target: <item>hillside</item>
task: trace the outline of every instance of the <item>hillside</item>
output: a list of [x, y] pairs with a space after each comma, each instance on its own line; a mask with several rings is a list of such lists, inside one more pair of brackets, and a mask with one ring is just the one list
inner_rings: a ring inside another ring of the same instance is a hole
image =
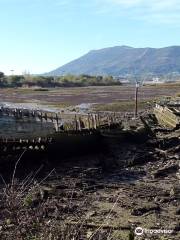
[[176, 46], [161, 48], [136, 48], [125, 46], [115, 46], [117, 47], [106, 48], [98, 50], [94, 50], [77, 59], [66, 64], [65, 65], [45, 74], [46, 75], [54, 75], [56, 76], [69, 74], [73, 74], [80, 75], [78, 74], [101, 75], [110, 75], [114, 76], [132, 74], [132, 75], [137, 74], [141, 75], [144, 74], [165, 75], [171, 73], [176, 73], [180, 74], [180, 46]]

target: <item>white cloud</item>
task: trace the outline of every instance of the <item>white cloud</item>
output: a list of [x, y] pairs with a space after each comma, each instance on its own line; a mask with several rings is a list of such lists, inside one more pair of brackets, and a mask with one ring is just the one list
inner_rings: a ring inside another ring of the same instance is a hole
[[[126, 13], [129, 17], [133, 18], [140, 19], [157, 23], [166, 23], [164, 24], [172, 23], [176, 24], [176, 23], [180, 24], [180, 18], [179, 14], [180, 8], [180, 0], [96, 0], [101, 6], [103, 10], [102, 13], [106, 11], [106, 12], [111, 11], [119, 11], [119, 14]], [[101, 12], [100, 9], [99, 12]]]

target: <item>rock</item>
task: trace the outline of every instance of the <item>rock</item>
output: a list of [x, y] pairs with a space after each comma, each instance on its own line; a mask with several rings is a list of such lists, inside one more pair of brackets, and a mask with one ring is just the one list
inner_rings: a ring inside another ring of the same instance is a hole
[[154, 204], [148, 204], [150, 205], [145, 205], [141, 207], [137, 207], [132, 210], [131, 215], [138, 216], [140, 216], [150, 211], [160, 211], [160, 207], [158, 205]]
[[180, 173], [178, 173], [180, 172], [176, 173], [176, 177], [180, 180]]
[[159, 169], [153, 172], [153, 177], [156, 178], [160, 177], [164, 177], [172, 173], [174, 173], [178, 171], [179, 170], [179, 166], [178, 164], [175, 164], [165, 167]]
[[180, 207], [178, 207], [176, 211], [176, 215], [180, 215]]

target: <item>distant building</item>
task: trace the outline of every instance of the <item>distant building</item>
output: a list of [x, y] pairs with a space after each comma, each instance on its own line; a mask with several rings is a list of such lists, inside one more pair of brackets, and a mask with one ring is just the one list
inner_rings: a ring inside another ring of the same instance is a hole
[[153, 77], [152, 79], [153, 83], [160, 83], [160, 78], [158, 77]]
[[124, 84], [132, 83], [127, 79], [128, 78], [118, 76], [114, 76], [116, 77], [112, 77], [116, 80], [119, 81]]
[[164, 83], [164, 80], [158, 77], [153, 77], [151, 78], [147, 79], [149, 80], [144, 81], [144, 84], [160, 84]]

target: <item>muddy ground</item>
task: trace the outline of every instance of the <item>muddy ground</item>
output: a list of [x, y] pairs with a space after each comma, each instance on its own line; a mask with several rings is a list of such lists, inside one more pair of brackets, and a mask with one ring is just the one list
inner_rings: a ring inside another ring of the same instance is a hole
[[[38, 89], [0, 89], [0, 102], [25, 103], [29, 102], [34, 103], [38, 103], [38, 104], [42, 103], [48, 105], [53, 105], [58, 107], [82, 104], [83, 103], [91, 103], [104, 104], [122, 101], [130, 101], [134, 100], [134, 86], [122, 85], [124, 86], [100, 87], [94, 87], [72, 88], [66, 88], [46, 89], [49, 91], [38, 91]], [[169, 85], [145, 86], [140, 87], [139, 92], [139, 100], [149, 100], [160, 97], [165, 96], [174, 96], [180, 92], [180, 84], [171, 84]]]
[[[10, 161], [10, 165], [6, 165], [6, 169], [1, 168], [1, 176], [0, 209], [0, 239], [8, 240], [17, 239], [36, 239], [91, 240], [122, 240], [141, 239], [180, 240], [180, 173], [179, 169], [180, 163], [180, 132], [178, 130], [171, 133], [167, 132], [160, 132], [154, 137], [150, 137], [148, 141], [142, 143], [110, 140], [107, 149], [93, 154], [89, 153], [83, 156], [74, 156], [63, 160], [59, 151], [56, 162], [51, 161], [47, 156], [37, 155], [40, 160], [32, 169], [29, 158], [19, 162], [14, 185], [6, 186], [7, 180], [12, 178], [15, 161]], [[94, 103], [105, 104], [123, 100], [132, 100], [134, 96], [134, 88], [125, 86], [117, 87], [100, 87], [53, 89], [46, 91], [35, 91], [31, 89], [0, 89], [0, 102], [39, 103], [59, 107], [84, 103]], [[141, 98], [148, 100], [163, 96], [174, 96], [180, 92], [179, 86], [145, 86], [140, 91]], [[136, 227], [141, 227], [142, 235], [136, 236], [135, 231]], [[38, 170], [43, 163], [44, 168]], [[29, 175], [29, 179], [21, 180]], [[6, 160], [1, 154], [0, 159]], [[19, 155], [12, 157], [17, 160]], [[34, 177], [31, 172], [37, 172]], [[12, 156], [7, 156], [8, 161]], [[67, 237], [62, 238], [65, 233]]]
[[[60, 234], [60, 226], [64, 224], [72, 229], [76, 228], [75, 238], [69, 237], [65, 239], [112, 239], [116, 240], [147, 239], [180, 240], [180, 173], [179, 169], [180, 163], [180, 147], [179, 137], [180, 133], [179, 130], [172, 133], [159, 133], [155, 139], [150, 138], [147, 142], [140, 144], [115, 141], [109, 145], [105, 152], [100, 152], [95, 154], [69, 158], [63, 160], [59, 155], [59, 161], [53, 163], [47, 161], [46, 172], [47, 179], [42, 182], [36, 191], [35, 197], [28, 201], [26, 208], [39, 213], [39, 205], [42, 212], [37, 216], [41, 219], [42, 223], [37, 231], [44, 232], [44, 237], [35, 239], [49, 239], [45, 233], [46, 232], [42, 225], [47, 229], [52, 229]], [[0, 235], [2, 239], [14, 239], [18, 222], [12, 222], [4, 225], [3, 221], [13, 217], [3, 205], [1, 199]], [[141, 227], [144, 232], [140, 237], [133, 233], [137, 227]], [[168, 233], [148, 233], [148, 231], [158, 231], [168, 230]], [[41, 182], [44, 177], [37, 174], [36, 181]], [[29, 225], [27, 230], [23, 224], [26, 233], [33, 226]], [[30, 171], [29, 166], [26, 170], [26, 177]], [[15, 239], [33, 239], [35, 238], [22, 238], [18, 237]], [[22, 216], [24, 207], [20, 206], [21, 212]], [[48, 175], [53, 168], [54, 170], [48, 177]], [[65, 238], [53, 238], [52, 239], [63, 239]], [[22, 222], [20, 218], [19, 227]], [[22, 167], [23, 162], [19, 165]], [[15, 205], [15, 212], [17, 208]]]

